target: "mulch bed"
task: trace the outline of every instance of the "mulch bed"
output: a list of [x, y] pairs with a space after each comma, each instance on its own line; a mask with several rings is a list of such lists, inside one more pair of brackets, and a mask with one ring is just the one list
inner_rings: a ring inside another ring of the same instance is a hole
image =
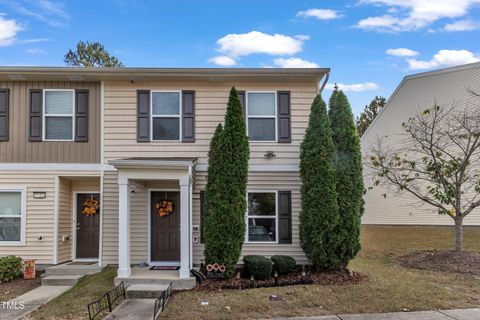
[[412, 268], [427, 270], [472, 274], [476, 276], [480, 276], [480, 253], [466, 252], [459, 253], [455, 251], [421, 251], [398, 258], [397, 262], [402, 266]]
[[345, 269], [321, 272], [317, 272], [313, 270], [308, 270], [304, 279], [302, 279], [302, 273], [300, 269], [294, 273], [286, 275], [279, 275], [276, 283], [274, 278], [266, 280], [256, 280], [252, 281], [246, 278], [216, 279], [208, 278], [202, 283], [198, 284], [193, 291], [210, 291], [233, 290], [239, 290], [266, 287], [312, 284], [323, 285], [339, 285], [360, 283], [367, 280], [367, 276], [356, 272]]
[[36, 278], [34, 279], [26, 280], [22, 278], [15, 279], [15, 280], [3, 283], [0, 283], [0, 301], [8, 301], [23, 294], [40, 286], [41, 284], [41, 279], [40, 275], [44, 272], [36, 272]]

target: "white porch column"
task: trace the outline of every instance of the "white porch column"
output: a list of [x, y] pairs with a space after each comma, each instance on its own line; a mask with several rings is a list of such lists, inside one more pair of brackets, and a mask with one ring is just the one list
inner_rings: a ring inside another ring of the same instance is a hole
[[118, 181], [119, 189], [119, 230], [118, 234], [119, 238], [118, 268], [117, 275], [119, 277], [128, 277], [131, 275], [130, 258], [130, 196], [128, 180], [127, 178], [119, 177]]
[[190, 207], [189, 203], [190, 191], [190, 177], [188, 176], [179, 180], [180, 190], [180, 255], [180, 270], [179, 274], [180, 278], [190, 278], [190, 245], [191, 247], [190, 238]]

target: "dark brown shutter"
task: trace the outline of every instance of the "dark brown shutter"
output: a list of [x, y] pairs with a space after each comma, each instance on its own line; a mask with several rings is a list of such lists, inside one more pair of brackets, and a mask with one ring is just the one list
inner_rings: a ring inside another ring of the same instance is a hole
[[76, 90], [75, 95], [75, 141], [82, 142], [88, 142], [88, 118], [89, 98], [89, 94], [88, 90]]
[[278, 111], [278, 143], [291, 143], [291, 120], [290, 91], [278, 91], [277, 95]]
[[200, 243], [204, 243], [204, 226], [205, 208], [205, 191], [201, 190], [203, 191], [200, 191]]
[[195, 91], [182, 91], [182, 142], [195, 142]]
[[137, 93], [137, 142], [146, 142], [150, 141], [150, 90], [138, 90]]
[[0, 89], [0, 141], [8, 141], [9, 139], [9, 89]]
[[246, 119], [246, 110], [245, 95], [246, 95], [245, 91], [237, 91], [237, 94], [238, 96], [242, 107], [244, 119]]
[[279, 206], [279, 244], [292, 244], [292, 222], [291, 195], [291, 191], [278, 191], [279, 202], [278, 200]]
[[43, 102], [43, 93], [42, 89], [31, 89], [29, 96], [30, 109], [29, 122], [29, 141], [42, 141], [42, 118], [43, 112], [42, 108]]

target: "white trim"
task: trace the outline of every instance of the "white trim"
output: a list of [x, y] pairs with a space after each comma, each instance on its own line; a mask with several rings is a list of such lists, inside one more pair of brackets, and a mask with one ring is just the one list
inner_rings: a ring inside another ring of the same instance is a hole
[[[76, 104], [75, 89], [43, 89], [42, 106], [42, 141], [66, 141], [70, 142], [75, 141], [75, 116]], [[46, 92], [72, 92], [72, 114], [46, 114]], [[72, 139], [46, 139], [46, 118], [53, 118], [55, 117], [70, 117], [72, 120]]]
[[0, 186], [0, 192], [21, 192], [21, 216], [15, 215], [2, 215], [1, 217], [7, 218], [11, 217], [12, 218], [21, 218], [20, 229], [21, 227], [20, 234], [20, 241], [0, 241], [0, 247], [7, 246], [25, 246], [26, 228], [26, 223], [27, 215], [26, 210], [27, 188], [24, 186]]
[[90, 164], [86, 163], [0, 163], [0, 170], [10, 171], [22, 170], [45, 171], [98, 171], [99, 175], [102, 168], [101, 164], [93, 163]]
[[118, 232], [119, 236], [118, 243], [118, 266], [117, 273], [118, 277], [129, 277], [131, 274], [131, 258], [130, 254], [131, 244], [130, 224], [131, 220], [130, 203], [130, 189], [127, 178], [119, 176], [118, 181]]
[[[73, 223], [72, 228], [72, 245], [71, 256], [72, 254], [71, 261], [84, 261], [88, 262], [93, 261], [98, 261], [100, 256], [100, 240], [99, 243], [99, 257], [95, 258], [77, 258], [77, 214], [78, 216], [77, 209], [77, 198], [79, 194], [99, 194], [101, 200], [103, 194], [99, 191], [73, 191], [72, 194], [73, 199], [72, 204], [72, 212], [73, 220], [72, 218]], [[102, 207], [102, 203], [100, 201], [100, 222], [101, 222], [103, 215]], [[100, 231], [99, 238], [101, 234], [101, 227], [99, 233]]]
[[105, 86], [104, 81], [101, 81], [100, 86], [100, 143], [100, 164], [103, 165], [105, 161], [104, 156], [104, 147], [105, 143], [104, 138], [104, 131], [105, 127], [104, 120], [104, 104], [105, 98], [104, 100]]
[[[299, 165], [293, 164], [250, 164], [249, 167], [248, 171], [251, 172], [299, 172]], [[200, 172], [204, 172], [208, 171], [208, 165], [206, 164], [199, 164], [195, 165], [195, 171]]]
[[[275, 140], [251, 140], [249, 137], [249, 142], [257, 143], [274, 143], [278, 141], [277, 123], [278, 119], [277, 110], [277, 91], [245, 91], [245, 107], [246, 119], [245, 124], [246, 126], [247, 136], [249, 136], [249, 127], [248, 129], [249, 118], [256, 119], [274, 119]], [[248, 107], [249, 107], [248, 98], [250, 93], [256, 93], [273, 94], [275, 103], [274, 108], [274, 115], [255, 115], [249, 116]]]
[[[249, 244], [279, 244], [278, 237], [278, 232], [279, 234], [278, 225], [279, 221], [278, 216], [278, 207], [279, 203], [278, 194], [278, 190], [255, 189], [253, 190], [247, 190], [247, 206], [245, 214], [246, 228], [246, 232], [245, 239], [244, 243]], [[275, 193], [275, 216], [248, 216], [248, 195], [251, 193]], [[275, 219], [275, 241], [249, 241], [248, 236], [248, 218], [271, 219]]]
[[99, 247], [98, 262], [99, 266], [102, 266], [103, 243], [103, 236], [104, 212], [103, 199], [104, 201], [103, 190], [104, 179], [103, 170], [102, 173], [100, 177], [100, 220], [99, 233]]
[[[180, 266], [180, 261], [152, 261], [151, 258], [151, 221], [152, 217], [151, 206], [151, 192], [178, 192], [180, 198], [180, 188], [172, 188], [168, 189], [162, 188], [147, 188], [148, 196], [148, 201], [147, 205], [148, 209], [147, 211], [148, 217], [147, 215], [148, 227], [148, 258], [147, 263], [148, 261], [149, 266]], [[181, 233], [180, 235], [180, 242], [181, 240]], [[180, 215], [180, 212], [176, 213]]]
[[58, 257], [59, 243], [58, 245], [59, 237], [59, 206], [60, 180], [59, 176], [55, 176], [54, 179], [55, 179], [54, 184], [54, 230], [53, 235], [54, 233], [53, 250], [53, 263], [54, 265], [58, 264]]
[[[150, 141], [155, 142], [181, 142], [182, 140], [182, 90], [151, 90], [150, 95]], [[153, 138], [153, 118], [178, 118], [179, 122], [179, 135], [177, 140], [158, 140]], [[153, 115], [153, 93], [179, 93], [179, 111], [178, 115], [168, 114], [163, 115], [159, 114]]]

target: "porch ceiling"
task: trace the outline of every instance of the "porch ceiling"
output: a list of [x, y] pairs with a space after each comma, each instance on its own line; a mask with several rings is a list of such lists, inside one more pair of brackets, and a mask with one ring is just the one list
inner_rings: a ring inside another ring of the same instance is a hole
[[153, 168], [156, 169], [174, 169], [187, 168], [195, 165], [197, 158], [167, 157], [132, 157], [134, 158], [129, 158], [113, 160], [110, 160], [109, 163], [118, 169], [134, 168], [143, 169]]

